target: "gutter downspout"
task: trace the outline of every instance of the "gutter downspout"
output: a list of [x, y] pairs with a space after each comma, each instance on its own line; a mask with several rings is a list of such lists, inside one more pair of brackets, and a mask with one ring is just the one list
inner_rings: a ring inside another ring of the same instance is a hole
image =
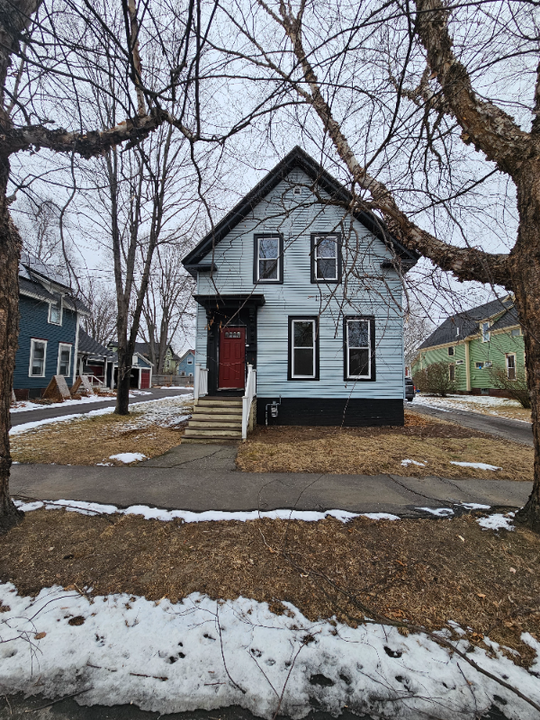
[[471, 380], [470, 357], [470, 340], [465, 339], [465, 355], [466, 377], [466, 391], [471, 393]]

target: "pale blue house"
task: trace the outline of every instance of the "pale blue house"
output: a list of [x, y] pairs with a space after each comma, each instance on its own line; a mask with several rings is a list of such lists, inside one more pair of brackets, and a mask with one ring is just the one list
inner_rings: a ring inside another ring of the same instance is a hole
[[[404, 371], [401, 275], [417, 263], [418, 255], [402, 247], [373, 213], [349, 209], [352, 198], [347, 190], [301, 149], [296, 147], [231, 210], [182, 262], [197, 281], [196, 363], [205, 374], [205, 392], [210, 399], [244, 395], [248, 364], [256, 369], [257, 421], [285, 424], [362, 426], [403, 424]], [[268, 406], [274, 407], [269, 422]]]
[[193, 380], [194, 375], [195, 363], [195, 350], [189, 348], [184, 354], [180, 356], [178, 364], [177, 374], [182, 377], [185, 377], [189, 379]]

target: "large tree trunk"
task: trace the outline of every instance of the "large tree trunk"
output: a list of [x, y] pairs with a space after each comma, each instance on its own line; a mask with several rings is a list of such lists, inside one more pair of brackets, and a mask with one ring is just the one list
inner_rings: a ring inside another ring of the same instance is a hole
[[11, 463], [9, 434], [10, 424], [10, 404], [17, 346], [19, 314], [18, 301], [19, 297], [18, 270], [21, 247], [20, 236], [10, 216], [6, 199], [6, 191], [9, 172], [9, 163], [6, 157], [0, 159], [0, 264], [2, 281], [0, 283], [0, 460], [0, 532], [4, 532], [21, 521], [24, 514], [15, 507], [9, 495], [9, 478]]
[[518, 204], [520, 223], [517, 243], [511, 253], [512, 265], [512, 283], [515, 294], [515, 303], [524, 332], [527, 378], [531, 401], [533, 438], [534, 442], [534, 483], [532, 492], [525, 506], [518, 513], [516, 519], [536, 532], [540, 532], [540, 160], [534, 159], [525, 163], [517, 183], [518, 189]]

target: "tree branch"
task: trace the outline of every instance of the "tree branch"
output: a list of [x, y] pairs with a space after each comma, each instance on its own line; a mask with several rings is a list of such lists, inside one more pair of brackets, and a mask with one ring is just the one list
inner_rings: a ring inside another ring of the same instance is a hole
[[523, 160], [527, 158], [533, 150], [529, 135], [521, 130], [511, 116], [492, 103], [481, 100], [473, 90], [470, 77], [465, 67], [455, 56], [452, 48], [453, 44], [448, 29], [448, 21], [449, 13], [440, 0], [416, 0], [417, 13], [416, 22], [416, 31], [427, 53], [427, 60], [432, 73], [436, 76], [452, 114], [463, 129], [462, 139], [466, 144], [473, 143], [476, 149], [483, 152], [489, 160], [496, 162], [500, 169], [514, 177]]

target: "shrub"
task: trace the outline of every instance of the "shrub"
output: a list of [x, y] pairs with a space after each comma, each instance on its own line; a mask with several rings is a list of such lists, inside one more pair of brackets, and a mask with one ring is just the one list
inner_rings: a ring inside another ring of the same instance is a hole
[[[456, 392], [456, 381], [450, 379], [449, 366], [445, 361], [431, 364], [426, 368], [416, 373], [412, 379], [417, 389], [424, 393], [439, 395], [445, 398], [448, 394]], [[457, 378], [458, 368], [455, 368], [454, 372]]]
[[494, 367], [490, 369], [492, 383], [497, 388], [506, 391], [509, 395], [520, 403], [523, 408], [530, 408], [531, 404], [530, 397], [525, 374], [522, 370], [518, 370], [515, 379], [508, 378], [506, 369], [498, 367]]

